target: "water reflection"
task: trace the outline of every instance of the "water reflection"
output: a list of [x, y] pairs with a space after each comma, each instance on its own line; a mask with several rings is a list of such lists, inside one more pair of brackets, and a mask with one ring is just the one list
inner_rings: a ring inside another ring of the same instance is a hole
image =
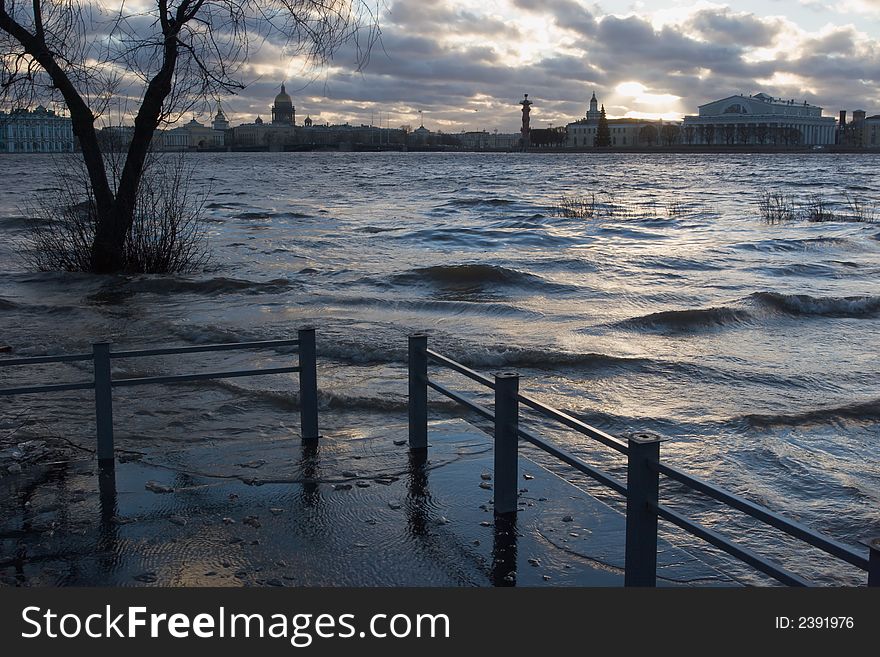
[[118, 537], [117, 526], [118, 501], [115, 468], [101, 468], [98, 473], [100, 516], [100, 524], [98, 546], [100, 550], [115, 552]]
[[516, 586], [517, 566], [517, 539], [516, 514], [503, 514], [495, 516], [492, 557], [492, 566], [491, 577], [493, 586], [500, 587]]
[[302, 494], [301, 498], [305, 507], [309, 508], [313, 508], [317, 507], [320, 501], [320, 496], [318, 480], [319, 475], [318, 460], [318, 444], [303, 443], [301, 447], [301, 454], [299, 464], [302, 482]]
[[408, 481], [407, 488], [406, 511], [408, 530], [414, 537], [425, 537], [428, 533], [427, 526], [429, 501], [430, 497], [427, 486], [428, 486], [427, 450], [410, 451], [409, 458]]

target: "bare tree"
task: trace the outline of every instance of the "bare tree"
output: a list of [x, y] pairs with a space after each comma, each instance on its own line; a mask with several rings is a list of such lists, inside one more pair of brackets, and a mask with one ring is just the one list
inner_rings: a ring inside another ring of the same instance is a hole
[[[84, 0], [0, 0], [0, 103], [24, 106], [38, 100], [63, 101], [67, 106], [85, 164], [96, 221], [90, 268], [99, 273], [119, 271], [124, 267], [125, 243], [131, 233], [141, 180], [154, 133], [161, 123], [171, 122], [199, 102], [244, 89], [245, 66], [254, 47], [267, 40], [285, 49], [287, 53], [321, 61], [331, 58], [343, 44], [354, 43], [358, 68], [366, 63], [372, 45], [378, 37], [377, 9], [367, 0], [152, 0], [136, 3], [120, 2], [118, 6]], [[118, 176], [108, 171], [95, 124], [118, 92], [131, 87], [143, 89], [134, 120], [134, 133]]]

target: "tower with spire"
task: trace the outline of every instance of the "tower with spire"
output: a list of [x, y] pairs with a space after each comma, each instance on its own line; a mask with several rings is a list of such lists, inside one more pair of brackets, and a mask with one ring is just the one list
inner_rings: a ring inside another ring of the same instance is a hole
[[598, 101], [594, 90], [589, 105], [589, 109], [586, 114], [586, 119], [591, 122], [599, 120], [600, 116], [600, 111], [598, 107]]
[[219, 131], [226, 131], [229, 127], [229, 122], [223, 113], [221, 105], [218, 99], [217, 107], [217, 111], [212, 123], [212, 129]]

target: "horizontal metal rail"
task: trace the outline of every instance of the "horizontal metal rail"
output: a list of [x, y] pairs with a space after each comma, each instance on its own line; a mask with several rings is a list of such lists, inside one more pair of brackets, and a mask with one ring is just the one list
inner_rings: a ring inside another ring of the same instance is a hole
[[518, 400], [542, 415], [549, 417], [566, 426], [578, 432], [588, 436], [623, 454], [627, 454], [628, 448], [624, 443], [610, 435], [583, 422], [565, 413], [522, 394], [518, 394]]
[[296, 372], [300, 372], [301, 367], [280, 367], [249, 370], [227, 371], [182, 375], [177, 375], [120, 379], [112, 379], [111, 387], [123, 387], [154, 384], [162, 384], [176, 382], [197, 381], [224, 378], [244, 377], [268, 374], [276, 374]]
[[474, 402], [468, 398], [428, 379], [427, 386], [431, 388], [453, 400], [463, 405], [482, 416], [490, 420], [494, 420], [494, 413], [488, 409]]
[[268, 349], [278, 347], [299, 345], [300, 340], [296, 339], [280, 340], [234, 343], [227, 343], [191, 346], [120, 351], [112, 351], [110, 355], [113, 358], [128, 358], [178, 354], [254, 349]]
[[725, 552], [760, 571], [789, 586], [807, 587], [811, 584], [806, 580], [769, 561], [752, 551], [730, 541], [716, 532], [694, 522], [663, 505], [651, 505], [656, 511], [659, 517], [666, 520], [697, 537], [711, 544]]
[[93, 354], [73, 354], [71, 355], [65, 355], [43, 356], [29, 357], [9, 359], [0, 359], [0, 367], [26, 365], [31, 365], [45, 363], [55, 363], [81, 361], [89, 361], [93, 359]]
[[661, 463], [657, 467], [658, 472], [694, 490], [701, 492], [714, 499], [738, 510], [793, 537], [801, 540], [831, 555], [839, 558], [863, 570], [867, 570], [869, 562], [867, 558], [844, 544], [827, 537], [804, 525], [792, 520], [732, 493], [723, 490], [710, 483]]
[[627, 493], [627, 487], [615, 478], [585, 463], [569, 452], [550, 443], [525, 429], [519, 428], [518, 432], [520, 436], [537, 447], [608, 487], [625, 497]]
[[[518, 427], [518, 434], [532, 444], [562, 461], [570, 465], [575, 469], [587, 475], [622, 495], [626, 496], [626, 486], [614, 478], [587, 464], [568, 452], [551, 444], [528, 430]], [[428, 379], [427, 385], [445, 396], [465, 406], [471, 410], [490, 420], [494, 420], [495, 416], [493, 412], [462, 395]]]
[[[868, 586], [880, 584], [880, 550], [873, 547], [869, 557], [804, 525], [703, 480], [659, 462], [659, 440], [631, 438], [626, 443], [568, 414], [518, 392], [518, 382], [504, 391], [497, 386], [511, 378], [517, 378], [515, 374], [497, 374], [495, 381], [451, 359], [428, 349], [426, 334], [410, 335], [409, 371], [410, 385], [410, 445], [418, 444], [412, 437], [425, 435], [427, 424], [427, 397], [418, 391], [429, 387], [495, 423], [496, 440], [513, 426], [517, 436], [627, 498], [627, 585], [654, 586], [656, 578], [656, 519], [662, 518], [784, 584], [792, 586], [809, 586], [810, 582], [752, 551], [660, 504], [658, 478], [661, 474], [784, 533], [869, 573]], [[628, 480], [625, 484], [609, 474], [587, 464], [570, 452], [519, 426], [516, 403], [521, 403], [536, 412], [597, 441], [627, 456]], [[495, 391], [495, 412], [482, 406], [467, 397], [433, 381], [427, 375], [427, 361], [433, 361]], [[508, 411], [503, 419], [496, 416], [501, 402]], [[630, 558], [632, 552], [633, 574], [630, 578]], [[639, 509], [651, 509], [647, 516]]]
[[429, 359], [448, 368], [460, 373], [469, 378], [491, 389], [495, 390], [495, 383], [489, 378], [457, 362], [429, 349], [425, 351]]
[[58, 392], [93, 389], [95, 384], [91, 382], [85, 382], [81, 383], [61, 384], [54, 384], [16, 388], [0, 389], [0, 396], [23, 395], [28, 394]]

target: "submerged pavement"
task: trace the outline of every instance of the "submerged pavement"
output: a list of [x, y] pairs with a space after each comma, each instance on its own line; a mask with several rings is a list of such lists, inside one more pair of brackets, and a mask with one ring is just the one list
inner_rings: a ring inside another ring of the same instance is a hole
[[[100, 479], [94, 460], [80, 460], [35, 468], [0, 479], [0, 581], [9, 586], [107, 585], [238, 586], [622, 586], [625, 518], [618, 512], [521, 455], [519, 510], [515, 524], [495, 519], [492, 508], [492, 446], [490, 436], [460, 419], [430, 423], [428, 460], [413, 459], [406, 444], [406, 426], [328, 431], [316, 449], [302, 446], [297, 438], [203, 442], [169, 452], [121, 453], [113, 478]], [[659, 584], [735, 585], [734, 581], [688, 552], [661, 540], [658, 557]]]

